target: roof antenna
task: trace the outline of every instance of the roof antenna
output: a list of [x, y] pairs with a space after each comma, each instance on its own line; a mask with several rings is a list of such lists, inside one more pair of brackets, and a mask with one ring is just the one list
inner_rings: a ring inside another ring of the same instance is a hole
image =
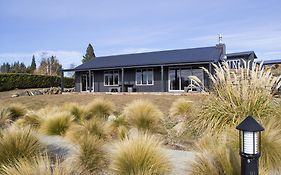
[[222, 34], [219, 34], [219, 44], [222, 44]]

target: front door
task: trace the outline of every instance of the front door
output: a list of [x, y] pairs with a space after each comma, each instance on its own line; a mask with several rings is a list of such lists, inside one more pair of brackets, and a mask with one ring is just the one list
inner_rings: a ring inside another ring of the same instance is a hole
[[88, 73], [82, 73], [81, 78], [81, 91], [87, 91], [88, 89], [89, 82]]

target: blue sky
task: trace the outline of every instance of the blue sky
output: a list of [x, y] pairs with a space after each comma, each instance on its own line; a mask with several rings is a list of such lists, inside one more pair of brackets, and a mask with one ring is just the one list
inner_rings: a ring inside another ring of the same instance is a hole
[[275, 0], [205, 0], [134, 0], [54, 0], [0, 0], [0, 65], [4, 62], [22, 61], [30, 65], [32, 55], [35, 54], [38, 65], [43, 52], [57, 56], [64, 68], [68, 68], [71, 64], [79, 65], [88, 43], [92, 43], [97, 56], [126, 53], [196, 47], [213, 46], [218, 42], [218, 33], [222, 34], [227, 47], [227, 52], [254, 50], [260, 59], [281, 59], [281, 0]]

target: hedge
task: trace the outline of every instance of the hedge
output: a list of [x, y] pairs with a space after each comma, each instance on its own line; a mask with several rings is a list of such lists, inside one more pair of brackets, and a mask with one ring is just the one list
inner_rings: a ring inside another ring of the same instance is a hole
[[[38, 88], [58, 87], [61, 83], [61, 80], [59, 76], [54, 76], [38, 75], [23, 73], [0, 73], [0, 91], [5, 91], [12, 90], [17, 88], [19, 89]], [[74, 86], [74, 80], [73, 78], [65, 77], [64, 80], [64, 87], [69, 88], [75, 87]]]

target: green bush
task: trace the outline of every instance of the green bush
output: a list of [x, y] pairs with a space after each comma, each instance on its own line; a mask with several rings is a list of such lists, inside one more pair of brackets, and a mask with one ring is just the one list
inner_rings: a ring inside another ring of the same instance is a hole
[[[19, 89], [38, 88], [56, 87], [60, 86], [61, 82], [61, 80], [59, 76], [54, 76], [38, 75], [23, 73], [1, 73], [0, 76], [0, 91], [6, 91], [18, 88]], [[64, 80], [64, 87], [69, 88], [74, 87], [74, 80], [73, 78], [65, 77]]]

